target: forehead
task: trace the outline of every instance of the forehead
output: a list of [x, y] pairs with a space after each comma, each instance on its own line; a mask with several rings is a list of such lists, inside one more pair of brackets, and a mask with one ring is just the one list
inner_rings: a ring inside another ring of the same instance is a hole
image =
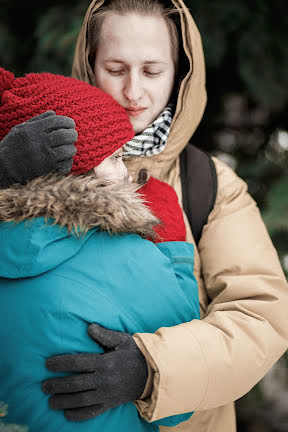
[[128, 61], [149, 61], [153, 60], [157, 61], [172, 61], [171, 44], [168, 28], [164, 19], [156, 16], [142, 16], [132, 13], [121, 15], [111, 13], [105, 17], [102, 27], [98, 49], [104, 57], [111, 57], [115, 56], [120, 59], [122, 55]]

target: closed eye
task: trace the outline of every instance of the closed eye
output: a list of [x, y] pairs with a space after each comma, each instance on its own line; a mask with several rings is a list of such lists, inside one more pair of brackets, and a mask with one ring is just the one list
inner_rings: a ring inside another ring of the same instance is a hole
[[108, 72], [109, 73], [114, 76], [116, 76], [124, 74], [125, 71], [123, 70], [107, 70]]
[[153, 77], [151, 78], [159, 76], [161, 73], [162, 72], [154, 72], [144, 71], [144, 73], [149, 77]]

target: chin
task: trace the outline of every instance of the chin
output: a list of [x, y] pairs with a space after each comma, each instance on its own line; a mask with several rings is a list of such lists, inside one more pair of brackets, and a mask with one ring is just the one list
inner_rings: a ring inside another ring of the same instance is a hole
[[138, 119], [132, 118], [130, 118], [130, 121], [134, 130], [135, 134], [138, 134], [144, 131], [153, 121], [153, 118], [152, 120], [148, 119], [149, 120], [145, 119], [136, 118]]

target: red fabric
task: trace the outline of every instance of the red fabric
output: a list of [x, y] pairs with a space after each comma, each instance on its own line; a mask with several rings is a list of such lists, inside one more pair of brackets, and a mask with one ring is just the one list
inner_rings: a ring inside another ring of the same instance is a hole
[[180, 241], [186, 241], [186, 229], [181, 208], [179, 204], [177, 195], [173, 188], [168, 184], [151, 177], [147, 183], [139, 191], [144, 198], [148, 206], [156, 217], [161, 220], [162, 224], [155, 227], [154, 229], [156, 233], [160, 238], [156, 238], [155, 242]]
[[0, 68], [0, 141], [10, 131], [12, 127], [48, 110], [54, 110], [57, 114], [71, 117], [75, 121], [78, 134], [78, 140], [76, 144], [77, 150], [71, 172], [75, 174], [82, 174], [96, 166], [134, 137], [133, 129], [126, 112], [112, 97], [99, 89], [76, 79], [48, 73], [32, 73], [20, 78], [15, 78], [12, 73]]

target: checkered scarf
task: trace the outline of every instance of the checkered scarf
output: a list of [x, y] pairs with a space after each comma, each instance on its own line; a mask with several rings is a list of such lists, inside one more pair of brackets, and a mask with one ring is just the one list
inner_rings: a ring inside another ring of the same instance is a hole
[[174, 105], [173, 103], [169, 103], [156, 120], [150, 125], [140, 134], [136, 135], [132, 140], [127, 142], [123, 147], [123, 156], [128, 157], [139, 157], [152, 156], [159, 153], [163, 151], [166, 145], [169, 133], [173, 115]]

